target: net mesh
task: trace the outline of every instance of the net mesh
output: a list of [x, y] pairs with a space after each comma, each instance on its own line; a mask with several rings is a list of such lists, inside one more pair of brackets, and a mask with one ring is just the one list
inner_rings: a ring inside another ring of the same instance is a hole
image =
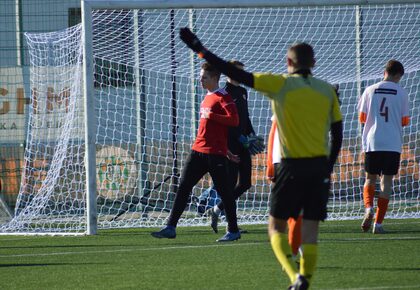
[[[177, 36], [179, 27], [189, 26], [209, 49], [226, 59], [240, 59], [249, 71], [285, 72], [285, 55], [288, 46], [296, 41], [305, 41], [314, 46], [317, 62], [313, 75], [339, 85], [341, 108], [344, 118], [344, 139], [343, 148], [332, 177], [333, 183], [328, 207], [330, 219], [360, 218], [364, 211], [361, 195], [364, 177], [360, 135], [356, 106], [359, 95], [365, 87], [382, 79], [384, 63], [393, 57], [404, 64], [406, 72], [401, 84], [409, 92], [411, 124], [404, 129], [404, 142], [400, 172], [395, 181], [387, 217], [416, 217], [420, 216], [419, 172], [420, 34], [420, 4], [401, 5], [271, 8], [148, 10], [98, 10], [93, 13], [93, 50], [95, 77], [96, 148], [98, 228], [162, 226], [172, 206], [180, 172], [196, 134], [199, 104], [205, 92], [199, 85], [198, 77], [201, 61], [190, 52]], [[1, 228], [1, 232], [84, 232], [86, 228], [86, 204], [82, 77], [82, 27], [78, 25], [65, 30], [49, 33], [27, 34], [26, 38], [30, 48], [32, 97], [30, 123], [25, 158], [25, 169], [14, 218]], [[265, 177], [265, 154], [260, 154], [253, 158], [252, 186], [238, 201], [238, 223], [263, 223], [267, 221], [270, 186]], [[180, 225], [203, 225], [208, 222], [201, 211], [215, 202], [208, 189], [211, 185], [211, 179], [206, 175], [194, 188]], [[251, 119], [256, 133], [267, 138], [270, 126], [271, 109], [268, 99], [249, 89], [249, 106]]]

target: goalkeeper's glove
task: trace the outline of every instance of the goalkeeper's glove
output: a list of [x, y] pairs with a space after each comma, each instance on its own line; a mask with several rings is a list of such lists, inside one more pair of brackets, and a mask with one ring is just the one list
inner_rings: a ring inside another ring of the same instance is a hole
[[338, 101], [341, 106], [340, 94], [339, 89], [339, 84], [335, 84], [334, 86], [333, 84], [333, 87], [337, 96]]
[[249, 143], [249, 147], [248, 149], [251, 155], [256, 155], [261, 153], [264, 152], [265, 149], [264, 138], [252, 134], [248, 136]]
[[199, 53], [203, 54], [206, 50], [198, 38], [189, 28], [185, 27], [181, 28], [179, 32], [181, 40], [191, 49], [195, 52], [201, 54]]
[[249, 145], [250, 145], [249, 140], [249, 138], [248, 137], [244, 135], [240, 135], [239, 139], [238, 140], [244, 148], [248, 149]]

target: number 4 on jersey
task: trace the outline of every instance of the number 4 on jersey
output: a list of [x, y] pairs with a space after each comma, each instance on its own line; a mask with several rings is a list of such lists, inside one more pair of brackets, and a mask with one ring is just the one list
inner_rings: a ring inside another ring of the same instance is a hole
[[388, 122], [388, 106], [385, 106], [386, 98], [384, 97], [381, 102], [380, 109], [380, 115], [385, 118], [385, 122]]

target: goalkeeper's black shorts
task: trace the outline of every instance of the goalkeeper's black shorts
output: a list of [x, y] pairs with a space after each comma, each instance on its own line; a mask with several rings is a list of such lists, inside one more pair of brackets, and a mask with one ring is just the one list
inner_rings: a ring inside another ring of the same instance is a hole
[[304, 219], [315, 220], [324, 220], [327, 216], [327, 206], [330, 184], [330, 178], [328, 170], [328, 162], [326, 157], [318, 157], [316, 158], [282, 159], [280, 164], [275, 164], [275, 176], [270, 199], [270, 215], [276, 218], [286, 220], [290, 217], [297, 218], [302, 209]]

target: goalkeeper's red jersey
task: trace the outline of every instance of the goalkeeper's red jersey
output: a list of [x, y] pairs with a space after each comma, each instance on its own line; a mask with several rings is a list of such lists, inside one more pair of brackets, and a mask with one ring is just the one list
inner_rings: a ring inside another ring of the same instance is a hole
[[[223, 89], [219, 89], [206, 95], [200, 105], [200, 121], [197, 136], [192, 148], [195, 151], [208, 154], [227, 155], [228, 127], [234, 127], [239, 125], [239, 118], [236, 106], [231, 96]], [[208, 116], [206, 119], [205, 116], [208, 112]]]

